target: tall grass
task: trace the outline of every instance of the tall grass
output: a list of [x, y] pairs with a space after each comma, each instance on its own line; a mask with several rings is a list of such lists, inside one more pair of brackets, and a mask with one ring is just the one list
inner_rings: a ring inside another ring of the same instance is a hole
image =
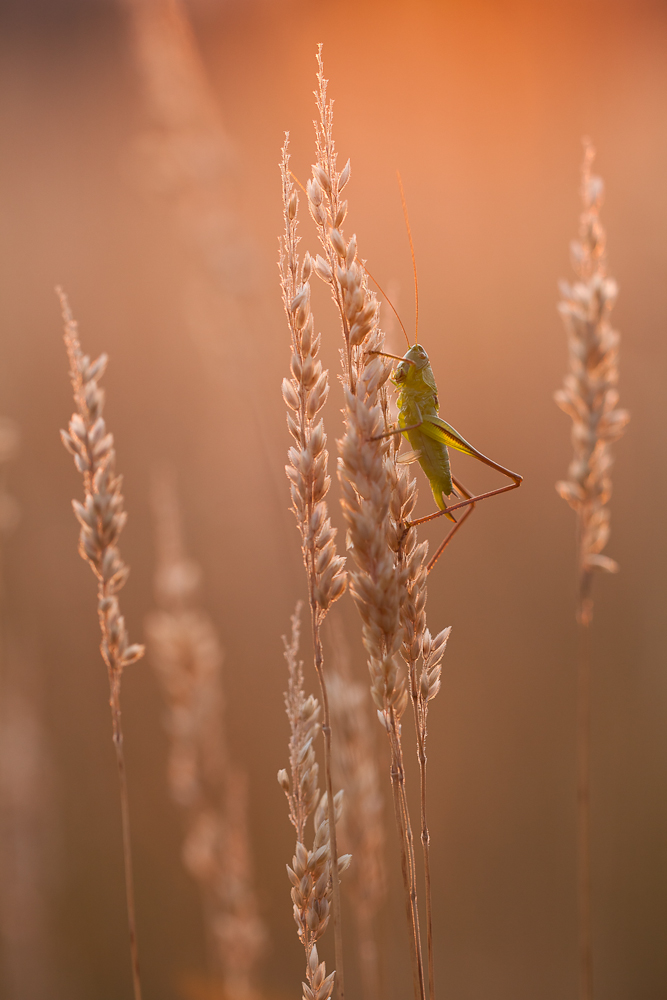
[[336, 532], [329, 519], [326, 498], [330, 484], [325, 430], [322, 418], [317, 419], [329, 392], [328, 375], [318, 358], [319, 344], [310, 307], [310, 279], [312, 272], [312, 258], [307, 252], [301, 265], [298, 252], [297, 221], [298, 199], [289, 169], [288, 137], [286, 138], [281, 165], [285, 233], [281, 241], [280, 264], [282, 296], [291, 337], [291, 379], [283, 379], [283, 394], [287, 407], [288, 426], [294, 442], [288, 453], [289, 463], [286, 467], [294, 512], [301, 538], [301, 548], [307, 579], [315, 669], [319, 682], [323, 713], [324, 765], [333, 902], [337, 993], [341, 1000], [344, 996], [344, 981], [337, 842], [332, 775], [330, 710], [325, 678], [321, 629], [330, 606], [342, 596], [345, 588], [344, 559], [337, 554], [335, 544]]
[[[368, 286], [368, 275], [359, 256], [356, 235], [346, 239], [343, 228], [348, 206], [342, 195], [351, 177], [350, 160], [339, 172], [333, 130], [333, 104], [328, 97], [320, 47], [318, 52], [316, 158], [307, 187], [308, 208], [315, 224], [323, 253], [314, 259], [307, 252], [298, 284], [295, 233], [299, 197], [288, 168], [287, 147], [283, 151], [282, 174], [286, 232], [281, 260], [281, 274], [291, 265], [295, 279], [289, 287], [283, 276], [283, 292], [292, 335], [310, 319], [308, 279], [313, 271], [329, 286], [340, 320], [343, 339], [342, 362], [345, 431], [339, 445], [338, 477], [342, 496], [342, 510], [348, 531], [348, 587], [362, 619], [362, 636], [368, 659], [372, 696], [389, 744], [391, 784], [399, 842], [415, 1000], [425, 1000], [426, 980], [422, 951], [413, 827], [408, 804], [401, 719], [412, 696], [421, 776], [421, 825], [426, 877], [426, 931], [429, 997], [435, 1000], [435, 966], [430, 893], [429, 833], [426, 818], [426, 721], [428, 704], [440, 687], [440, 667], [449, 629], [432, 639], [426, 625], [427, 543], [418, 543], [416, 529], [407, 522], [417, 501], [416, 483], [396, 460], [399, 443], [392, 430], [386, 384], [392, 367], [382, 355], [385, 337], [379, 326], [379, 302]], [[301, 430], [293, 415], [302, 404], [296, 391], [299, 380], [316, 383], [311, 362], [304, 377], [304, 354], [295, 350], [292, 366], [293, 378], [283, 389], [290, 411], [287, 424], [296, 440]], [[304, 443], [301, 456], [295, 451], [288, 473], [293, 483], [292, 498], [307, 465]], [[323, 461], [321, 475], [323, 482], [327, 472]]]
[[73, 456], [76, 467], [83, 477], [84, 503], [72, 500], [75, 515], [80, 524], [79, 553], [92, 569], [97, 581], [97, 609], [102, 638], [100, 650], [108, 672], [112, 721], [112, 735], [119, 777], [125, 876], [134, 1000], [141, 1000], [141, 992], [133, 881], [129, 808], [123, 741], [120, 696], [123, 669], [144, 656], [144, 645], [130, 643], [117, 595], [127, 581], [129, 568], [122, 559], [117, 543], [127, 519], [121, 490], [122, 478], [115, 471], [115, 451], [112, 434], [108, 432], [103, 416], [104, 392], [98, 384], [106, 368], [107, 356], [103, 353], [93, 362], [81, 349], [77, 327], [64, 292], [58, 289], [65, 329], [64, 338], [68, 356], [76, 410], [69, 423], [68, 431], [61, 430], [62, 443]]
[[619, 564], [602, 552], [610, 536], [611, 469], [613, 461], [610, 445], [621, 436], [630, 417], [627, 411], [618, 408], [618, 358], [620, 335], [611, 326], [609, 317], [617, 296], [617, 286], [606, 270], [606, 235], [599, 216], [604, 190], [603, 181], [591, 172], [595, 151], [586, 139], [581, 184], [583, 210], [580, 216], [579, 239], [571, 244], [572, 263], [577, 279], [573, 285], [562, 281], [559, 309], [568, 337], [569, 370], [562, 389], [555, 394], [556, 403], [572, 418], [572, 442], [574, 454], [567, 480], [556, 483], [558, 492], [576, 512], [577, 566], [576, 618], [579, 628], [578, 693], [577, 717], [578, 771], [577, 787], [578, 825], [579, 982], [581, 1000], [591, 1000], [593, 993], [593, 966], [591, 920], [590, 775], [591, 737], [591, 675], [590, 626], [593, 614], [592, 582], [595, 571], [617, 573]]

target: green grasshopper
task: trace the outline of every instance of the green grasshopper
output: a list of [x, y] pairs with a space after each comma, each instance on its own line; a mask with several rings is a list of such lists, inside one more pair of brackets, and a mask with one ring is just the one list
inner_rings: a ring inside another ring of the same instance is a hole
[[[397, 318], [408, 344], [408, 350], [403, 357], [383, 352], [376, 353], [399, 361], [390, 378], [399, 391], [396, 402], [398, 407], [398, 427], [385, 433], [380, 437], [401, 434], [411, 443], [412, 451], [398, 459], [399, 463], [406, 464], [417, 460], [429, 481], [438, 510], [434, 513], [405, 523], [407, 528], [444, 516], [455, 523], [427, 565], [427, 573], [431, 570], [455, 533], [473, 510], [478, 501], [519, 487], [523, 478], [488, 458], [472, 446], [450, 425], [438, 416], [439, 406], [437, 386], [426, 351], [417, 341], [418, 319], [418, 288], [415, 256], [401, 177], [397, 174], [412, 257], [415, 286], [416, 317], [415, 344], [411, 346], [405, 327], [389, 299], [384, 296]], [[511, 485], [473, 496], [451, 473], [448, 448], [449, 446], [474, 458], [512, 479]], [[453, 510], [468, 508], [458, 522], [453, 515]], [[445, 499], [452, 495], [460, 502], [447, 506]]]
[[[397, 460], [406, 464], [417, 460], [429, 481], [438, 510], [432, 514], [407, 522], [407, 527], [418, 525], [444, 515], [455, 524], [428, 563], [427, 572], [431, 570], [442, 553], [478, 501], [519, 487], [523, 478], [488, 458], [472, 446], [450, 425], [438, 416], [439, 406], [437, 387], [427, 353], [420, 344], [414, 343], [402, 358], [396, 355], [377, 352], [399, 361], [390, 378], [397, 389], [398, 427], [382, 436], [401, 433], [409, 442], [413, 451]], [[511, 479], [513, 484], [473, 496], [451, 473], [448, 448], [451, 447], [475, 458]], [[451, 512], [465, 507], [469, 508], [458, 522]], [[452, 495], [460, 501], [447, 507], [445, 499]]]

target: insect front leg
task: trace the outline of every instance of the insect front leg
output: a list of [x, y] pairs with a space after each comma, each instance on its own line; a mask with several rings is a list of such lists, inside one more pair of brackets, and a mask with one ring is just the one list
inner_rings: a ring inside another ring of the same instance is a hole
[[404, 427], [397, 427], [370, 438], [374, 441], [398, 434], [402, 434], [406, 432], [420, 428], [424, 422], [419, 408], [416, 403], [413, 403], [413, 410], [415, 411], [417, 418], [417, 422]]
[[374, 441], [413, 430], [417, 429], [423, 425], [423, 420], [418, 421], [420, 422], [404, 427], [397, 427], [372, 437], [370, 440]]

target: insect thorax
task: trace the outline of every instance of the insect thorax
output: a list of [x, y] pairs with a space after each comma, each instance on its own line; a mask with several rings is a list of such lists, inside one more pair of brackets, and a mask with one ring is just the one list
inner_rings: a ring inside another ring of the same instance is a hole
[[413, 374], [411, 378], [402, 385], [396, 400], [399, 410], [406, 415], [411, 411], [416, 412], [415, 404], [423, 416], [438, 412], [438, 405], [437, 396], [434, 388], [433, 377], [429, 365], [426, 368]]

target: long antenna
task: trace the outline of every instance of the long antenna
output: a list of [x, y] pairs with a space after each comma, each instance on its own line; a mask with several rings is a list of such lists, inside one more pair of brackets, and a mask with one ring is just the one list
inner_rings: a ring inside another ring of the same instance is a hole
[[[378, 282], [370, 272], [365, 263], [362, 263], [362, 266], [369, 277], [376, 286], [396, 317], [405, 336], [409, 349], [410, 347], [410, 341], [403, 323], [396, 309], [391, 301]], [[290, 170], [289, 174], [307, 197], [307, 191], [297, 176]], [[403, 200], [404, 210], [406, 212], [405, 203]], [[412, 241], [410, 237], [410, 242], [412, 247]], [[413, 255], [413, 265], [414, 263], [414, 253]], [[409, 232], [409, 223], [408, 225], [408, 234]], [[399, 184], [400, 182], [400, 174], [399, 176]]]
[[294, 173], [294, 172], [290, 170], [289, 173], [291, 177], [296, 183], [305, 195], [307, 196], [307, 190], [299, 179]]
[[400, 191], [403, 210], [409, 241], [413, 267], [415, 291], [415, 307], [416, 311], [415, 330], [415, 344], [418, 344], [418, 319], [419, 311], [417, 270], [414, 249], [409, 220], [408, 213], [400, 171], [397, 170], [397, 175]]
[[409, 338], [404, 325], [395, 307], [380, 285], [368, 269], [364, 262], [362, 265], [367, 274], [376, 286], [396, 317], [405, 336], [409, 348], [411, 347]]
[[[396, 317], [405, 336], [409, 349], [410, 347], [410, 341], [403, 323], [396, 309], [391, 301], [378, 282], [370, 272], [365, 263], [362, 263], [362, 266], [369, 277], [376, 286]], [[307, 196], [307, 191], [297, 176], [290, 170], [290, 176]]]

